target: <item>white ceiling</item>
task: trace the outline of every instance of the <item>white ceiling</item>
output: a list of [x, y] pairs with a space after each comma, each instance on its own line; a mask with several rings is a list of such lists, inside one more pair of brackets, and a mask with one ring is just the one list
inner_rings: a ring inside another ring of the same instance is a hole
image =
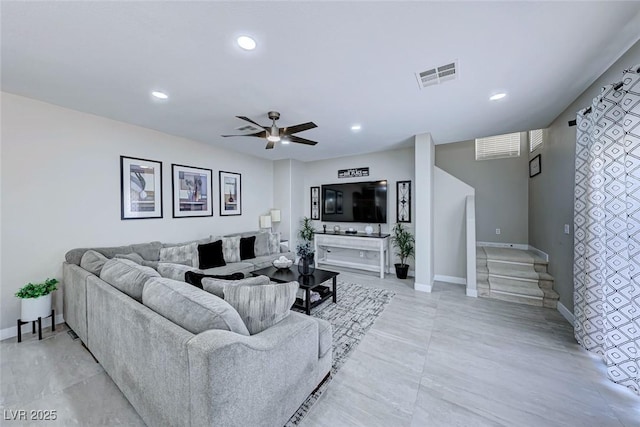
[[[305, 161], [383, 150], [408, 145], [412, 135], [430, 131], [438, 144], [546, 126], [640, 37], [640, 2], [205, 2], [201, 1], [163, 2], [2, 2], [2, 90], [270, 159], [294, 158]], [[313, 120], [319, 127], [297, 135], [320, 142], [315, 148], [296, 144], [265, 150], [266, 141], [255, 138], [220, 138], [245, 123], [233, 116], [245, 115], [266, 126], [269, 109], [281, 112], [280, 127]], [[457, 80], [420, 90], [414, 73], [458, 59], [460, 72]], [[259, 45], [254, 52], [243, 51], [234, 42], [241, 33], [253, 36]], [[150, 90], [164, 90], [171, 96], [167, 102], [153, 102]], [[508, 97], [493, 103], [487, 98], [497, 91], [507, 91]], [[354, 122], [363, 125], [359, 134], [349, 130]]]

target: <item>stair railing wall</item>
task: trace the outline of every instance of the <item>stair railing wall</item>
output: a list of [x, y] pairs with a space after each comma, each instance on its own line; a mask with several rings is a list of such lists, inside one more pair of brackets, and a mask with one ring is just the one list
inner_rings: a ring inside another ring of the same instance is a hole
[[475, 195], [468, 195], [465, 201], [466, 221], [466, 295], [472, 297], [477, 297], [476, 261], [476, 230], [475, 207]]

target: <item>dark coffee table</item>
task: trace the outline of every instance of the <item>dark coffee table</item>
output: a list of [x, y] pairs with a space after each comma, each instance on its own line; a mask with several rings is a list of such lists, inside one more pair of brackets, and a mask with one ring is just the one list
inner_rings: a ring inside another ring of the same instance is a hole
[[[337, 303], [336, 279], [339, 273], [316, 268], [313, 274], [309, 276], [303, 276], [298, 273], [297, 269], [297, 265], [293, 265], [290, 269], [282, 270], [277, 269], [273, 266], [257, 270], [251, 272], [251, 275], [256, 276], [263, 275], [269, 277], [272, 281], [280, 283], [285, 283], [293, 281], [297, 281], [302, 289], [305, 291], [305, 301], [297, 297], [293, 307], [305, 310], [306, 314], [309, 315], [311, 308], [315, 307], [332, 296], [333, 303]], [[321, 299], [311, 303], [311, 290], [320, 293]], [[332, 289], [327, 286], [322, 286], [322, 283], [332, 279]]]

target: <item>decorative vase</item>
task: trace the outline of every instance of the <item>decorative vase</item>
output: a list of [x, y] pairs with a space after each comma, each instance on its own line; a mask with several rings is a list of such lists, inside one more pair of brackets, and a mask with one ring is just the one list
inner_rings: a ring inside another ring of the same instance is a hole
[[370, 224], [365, 227], [365, 233], [369, 235], [373, 233], [373, 228]]
[[21, 318], [20, 320], [24, 322], [37, 320], [39, 317], [44, 318], [51, 315], [51, 292], [49, 294], [35, 298], [21, 298]]
[[337, 233], [340, 231], [340, 227], [339, 225], [335, 225], [333, 228], [334, 232]]
[[409, 266], [408, 264], [402, 264], [398, 263], [393, 265], [395, 265], [396, 274], [397, 278], [402, 279], [406, 279], [408, 274]]
[[305, 256], [301, 257], [298, 263], [298, 270], [299, 274], [305, 276], [309, 276], [313, 274], [315, 270], [314, 254], [312, 253]]

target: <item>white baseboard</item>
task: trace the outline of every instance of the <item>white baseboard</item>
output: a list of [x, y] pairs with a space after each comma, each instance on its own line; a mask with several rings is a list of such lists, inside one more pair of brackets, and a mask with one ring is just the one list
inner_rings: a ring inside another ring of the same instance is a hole
[[[10, 327], [0, 330], [0, 340], [3, 340], [17, 336], [17, 326]], [[64, 319], [62, 314], [55, 315], [55, 324], [64, 323]], [[43, 328], [50, 326], [50, 323], [45, 319], [43, 322]], [[29, 326], [29, 334], [31, 330]], [[23, 325], [27, 327], [27, 324]]]
[[414, 283], [414, 289], [418, 291], [431, 293], [432, 291], [432, 284], [425, 284], [417, 283], [418, 282]]
[[541, 250], [538, 249], [530, 245], [528, 245], [528, 249], [544, 259], [547, 262], [549, 262], [549, 255]]
[[569, 322], [573, 327], [575, 323], [575, 319], [573, 313], [566, 308], [559, 300], [557, 303], [557, 309], [568, 322]]
[[482, 246], [502, 248], [511, 248], [523, 250], [528, 250], [530, 245], [526, 244], [506, 243], [488, 242], [480, 241], [476, 241], [476, 246]]
[[467, 288], [466, 290], [466, 294], [467, 296], [476, 298], [478, 297], [478, 293], [476, 289], [471, 289]]
[[444, 275], [440, 275], [436, 274], [435, 276], [434, 274], [434, 281], [438, 281], [443, 282], [457, 284], [466, 285], [466, 279], [461, 277], [450, 276]]

